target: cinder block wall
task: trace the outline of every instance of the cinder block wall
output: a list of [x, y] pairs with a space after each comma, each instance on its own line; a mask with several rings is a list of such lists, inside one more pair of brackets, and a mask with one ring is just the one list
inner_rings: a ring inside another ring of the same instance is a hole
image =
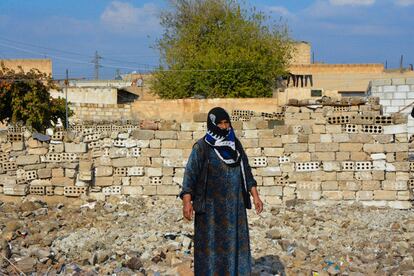
[[[401, 113], [406, 114], [410, 114], [414, 106], [414, 78], [395, 78], [391, 79], [384, 79], [371, 81], [369, 91], [370, 95], [380, 98], [380, 104], [383, 105], [384, 114], [390, 114], [401, 111]], [[414, 120], [410, 115], [408, 118], [408, 134], [410, 135], [414, 134]], [[413, 105], [403, 110], [401, 109], [413, 103]]]
[[[408, 152], [412, 146], [407, 137], [406, 117], [399, 115], [382, 116], [377, 99], [370, 99], [366, 105], [342, 106], [322, 106], [309, 108], [305, 106], [286, 106], [281, 112], [269, 113], [260, 113], [244, 110], [233, 110], [233, 125], [247, 153], [263, 199], [268, 205], [279, 205], [295, 200], [311, 201], [320, 204], [335, 202], [360, 202], [365, 205], [386, 206], [405, 209], [411, 208], [414, 162], [408, 162]], [[138, 124], [86, 124], [78, 125], [70, 132], [56, 131], [49, 142], [41, 142], [33, 138], [29, 131], [19, 128], [11, 128], [7, 131], [0, 132], [0, 192], [6, 195], [23, 196], [29, 193], [46, 196], [61, 195], [72, 197], [86, 196], [103, 200], [109, 195], [149, 196], [174, 197], [179, 193], [187, 159], [196, 140], [204, 136], [206, 128], [205, 114], [195, 114], [193, 122], [157, 121], [142, 121]]]
[[131, 120], [135, 118], [131, 111], [131, 105], [127, 104], [78, 104], [71, 104], [71, 109], [74, 113], [74, 116], [69, 120], [73, 122], [92, 121], [102, 121], [127, 120]]

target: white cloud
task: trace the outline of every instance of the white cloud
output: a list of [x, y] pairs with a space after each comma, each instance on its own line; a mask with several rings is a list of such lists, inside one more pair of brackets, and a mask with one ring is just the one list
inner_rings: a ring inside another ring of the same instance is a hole
[[126, 2], [116, 1], [112, 1], [106, 8], [102, 14], [100, 18], [102, 23], [107, 26], [111, 30], [117, 32], [129, 32], [133, 31], [140, 32], [147, 32], [157, 30], [160, 28], [158, 15], [159, 13], [157, 6], [151, 3], [147, 3], [140, 7], [136, 7], [131, 4]]
[[402, 6], [407, 6], [414, 5], [414, 0], [397, 0], [396, 3], [397, 5]]
[[290, 16], [292, 15], [290, 11], [286, 8], [282, 6], [273, 6], [266, 8], [271, 12], [275, 13], [282, 16]]
[[375, 0], [329, 0], [330, 4], [337, 6], [344, 6], [348, 5], [353, 6], [369, 6], [374, 4], [375, 2]]

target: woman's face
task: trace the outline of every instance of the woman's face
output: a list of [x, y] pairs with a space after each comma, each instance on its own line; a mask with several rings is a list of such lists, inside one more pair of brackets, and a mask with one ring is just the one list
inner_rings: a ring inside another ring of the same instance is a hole
[[230, 122], [226, 120], [224, 120], [220, 121], [217, 125], [220, 129], [224, 130], [229, 128], [230, 126]]

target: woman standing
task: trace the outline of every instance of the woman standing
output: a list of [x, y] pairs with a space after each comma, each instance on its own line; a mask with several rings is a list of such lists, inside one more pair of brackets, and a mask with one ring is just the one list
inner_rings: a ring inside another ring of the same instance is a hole
[[185, 172], [182, 191], [179, 196], [183, 199], [183, 214], [185, 218], [191, 220], [195, 210], [194, 249], [194, 270], [196, 276], [213, 275], [224, 275], [251, 275], [251, 260], [249, 236], [246, 208], [251, 209], [250, 193], [252, 195], [257, 215], [263, 210], [263, 204], [259, 197], [248, 160], [240, 142], [236, 137], [227, 112], [219, 107], [215, 107], [208, 113], [207, 124], [207, 134], [195, 144], [189, 158]]

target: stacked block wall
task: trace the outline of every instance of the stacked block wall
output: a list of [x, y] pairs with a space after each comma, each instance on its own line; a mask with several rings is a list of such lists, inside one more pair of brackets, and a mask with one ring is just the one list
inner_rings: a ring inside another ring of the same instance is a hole
[[[409, 162], [409, 152], [414, 145], [408, 141], [406, 117], [400, 115], [384, 116], [375, 101], [361, 106], [320, 106], [316, 108], [289, 106], [271, 113], [260, 113], [243, 110], [234, 110], [232, 114], [233, 126], [247, 153], [261, 195], [266, 204], [275, 205], [284, 204], [293, 200], [300, 200], [316, 202], [361, 202], [366, 205], [411, 208], [412, 192], [414, 180], [414, 162]], [[141, 123], [77, 125], [68, 133], [57, 129], [49, 142], [41, 142], [31, 138], [31, 133], [23, 128], [11, 128], [7, 131], [0, 132], [0, 194], [23, 196], [30, 193], [43, 196], [63, 195], [69, 197], [87, 196], [104, 199], [107, 195], [154, 196], [176, 196], [180, 191], [185, 166], [193, 145], [206, 132], [205, 114], [199, 114], [193, 122], [157, 121], [141, 121]]]

